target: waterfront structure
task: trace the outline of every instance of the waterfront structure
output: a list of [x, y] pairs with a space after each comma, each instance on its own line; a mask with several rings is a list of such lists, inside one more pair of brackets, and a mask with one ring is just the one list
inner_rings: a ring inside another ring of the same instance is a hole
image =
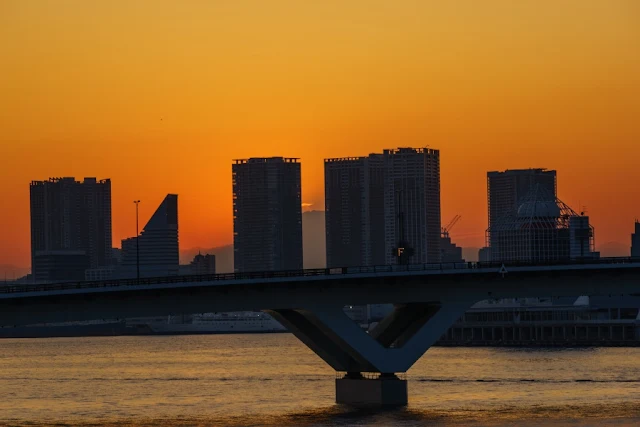
[[522, 204], [524, 199], [530, 192], [536, 188], [541, 188], [540, 197], [545, 196], [551, 201], [555, 201], [557, 194], [556, 171], [542, 168], [533, 168], [529, 169], [518, 169], [502, 171], [487, 172], [488, 221], [488, 227], [490, 228], [495, 225], [496, 221], [508, 216], [516, 216], [519, 208]]
[[594, 231], [587, 216], [577, 213], [567, 205], [557, 198], [557, 183], [555, 170], [538, 169], [507, 170], [503, 172], [491, 172], [487, 173], [488, 213], [488, 228], [486, 234], [487, 251], [483, 254], [485, 258], [489, 255], [491, 261], [513, 261], [536, 262], [591, 258], [599, 256], [594, 249]]
[[215, 255], [207, 254], [203, 255], [200, 253], [196, 255], [190, 264], [190, 274], [195, 275], [199, 275], [216, 274], [216, 259]]
[[235, 160], [232, 166], [233, 184], [234, 252], [234, 270], [238, 272], [287, 270], [298, 270], [303, 268], [302, 224], [301, 165], [297, 158], [272, 157], [270, 158], [255, 158]]
[[636, 220], [635, 225], [635, 231], [632, 235], [631, 254], [632, 257], [640, 257], [640, 221]]
[[493, 225], [487, 230], [487, 242], [491, 248], [491, 261], [520, 262], [544, 262], [598, 257], [598, 253], [595, 252], [594, 231], [587, 216], [579, 215], [559, 199], [553, 197], [537, 184], [523, 199], [515, 215], [508, 213], [493, 221]]
[[140, 277], [177, 275], [179, 271], [179, 238], [178, 215], [178, 196], [174, 194], [168, 194], [143, 229], [139, 236], [122, 240], [121, 262], [117, 269], [117, 277], [136, 278], [139, 261]]
[[[35, 281], [40, 282], [59, 280], [75, 280], [80, 265], [81, 251], [84, 255], [85, 269], [111, 266], [112, 229], [111, 208], [111, 183], [109, 179], [99, 181], [95, 178], [86, 178], [81, 182], [69, 177], [65, 178], [51, 178], [46, 181], [33, 181], [30, 185], [31, 239], [31, 251], [32, 269]], [[71, 277], [61, 277], [68, 266], [74, 271]]]
[[438, 341], [439, 345], [452, 346], [467, 345], [490, 346], [632, 346], [640, 346], [640, 315], [637, 297], [617, 298], [608, 297], [600, 298], [579, 297], [557, 299], [541, 298], [508, 299], [500, 301], [483, 301], [476, 304], [465, 313]]
[[385, 239], [384, 178], [383, 158], [381, 154], [372, 154], [366, 157], [357, 157], [324, 159], [325, 197], [326, 260], [328, 268], [373, 265], [382, 265], [386, 262]]
[[440, 190], [439, 151], [427, 148], [399, 148], [384, 150], [382, 154], [371, 154], [365, 157], [325, 159], [325, 194], [327, 250], [327, 267], [339, 267], [418, 263], [437, 263], [441, 260], [440, 243], [441, 222], [440, 217]]

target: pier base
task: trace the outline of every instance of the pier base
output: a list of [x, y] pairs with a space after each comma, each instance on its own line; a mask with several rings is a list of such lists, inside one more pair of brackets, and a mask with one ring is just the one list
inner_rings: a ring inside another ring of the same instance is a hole
[[395, 374], [382, 374], [377, 378], [366, 378], [359, 374], [353, 374], [349, 373], [343, 378], [336, 379], [336, 403], [359, 407], [382, 406], [405, 406], [408, 402], [408, 397], [407, 380], [398, 378]]

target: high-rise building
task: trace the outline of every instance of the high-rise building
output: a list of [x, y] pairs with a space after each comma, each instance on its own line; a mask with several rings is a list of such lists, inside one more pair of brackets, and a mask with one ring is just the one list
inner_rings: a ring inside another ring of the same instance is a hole
[[64, 265], [71, 266], [72, 271], [81, 270], [81, 264], [86, 263], [85, 269], [105, 267], [111, 265], [112, 259], [111, 183], [109, 179], [99, 181], [94, 178], [86, 178], [81, 183], [72, 178], [52, 178], [46, 181], [33, 181], [30, 186], [32, 270], [36, 281], [68, 280], [58, 267]]
[[537, 185], [541, 190], [538, 195], [538, 198], [544, 195], [549, 198], [549, 201], [555, 201], [557, 196], [556, 183], [556, 170], [536, 169], [508, 170], [501, 172], [494, 171], [487, 173], [488, 213], [489, 229], [493, 226], [497, 220], [510, 215], [515, 216], [524, 199]]
[[232, 166], [233, 182], [234, 236], [234, 271], [239, 272], [287, 270], [303, 269], [302, 224], [301, 176], [301, 163], [295, 158], [272, 157], [235, 160]]
[[201, 275], [216, 274], [216, 259], [215, 255], [207, 254], [203, 255], [200, 253], [196, 255], [190, 264], [190, 274], [195, 275]]
[[178, 215], [178, 196], [174, 194], [168, 194], [143, 229], [139, 236], [126, 239], [122, 241], [121, 261], [117, 273], [118, 277], [137, 277], [138, 260], [139, 258], [140, 277], [177, 275], [179, 271], [179, 238]]
[[635, 225], [635, 231], [633, 235], [632, 233], [631, 256], [634, 257], [640, 257], [640, 222], [636, 220]]
[[371, 154], [365, 157], [325, 159], [325, 197], [327, 249], [327, 267], [341, 267], [411, 263], [440, 262], [440, 201], [439, 150], [423, 148], [399, 148], [392, 150], [384, 150], [382, 154]]
[[372, 154], [367, 157], [340, 158], [326, 159], [324, 164], [325, 190], [326, 258], [328, 268], [376, 265], [384, 265], [386, 261], [385, 243], [384, 190], [384, 172], [382, 154]]
[[440, 187], [440, 159], [439, 150], [426, 148], [399, 148], [383, 150], [384, 174], [384, 197], [386, 264], [403, 263], [439, 263], [441, 259], [440, 243], [441, 231]]
[[[490, 250], [491, 262], [549, 262], [599, 257], [594, 248], [594, 231], [587, 216], [579, 215], [568, 206], [556, 197], [555, 171], [551, 178], [541, 178], [542, 169], [534, 169], [512, 174], [510, 180], [500, 173], [490, 173], [489, 184], [489, 193], [490, 215], [489, 226], [486, 237], [487, 245]], [[517, 205], [514, 210], [509, 206], [514, 200]], [[497, 181], [491, 181], [497, 176]]]

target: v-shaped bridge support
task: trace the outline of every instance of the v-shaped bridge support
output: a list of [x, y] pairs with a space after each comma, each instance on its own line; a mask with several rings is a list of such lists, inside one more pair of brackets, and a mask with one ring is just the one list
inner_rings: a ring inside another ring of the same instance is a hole
[[[368, 333], [363, 330], [344, 313], [342, 305], [318, 306], [301, 309], [271, 310], [267, 311], [326, 362], [337, 371], [347, 372], [345, 376], [336, 380], [336, 402], [354, 405], [406, 405], [408, 401], [407, 381], [399, 378], [394, 374], [406, 372], [446, 331], [474, 302], [459, 300], [396, 305], [392, 312]], [[381, 374], [376, 377], [362, 376], [363, 372]]]
[[321, 306], [310, 308], [290, 310], [269, 310], [268, 312], [333, 368], [337, 371], [353, 373], [367, 372], [386, 373], [406, 372], [473, 303], [469, 301], [449, 301], [445, 302], [416, 303], [399, 305], [369, 333], [364, 331], [344, 313], [342, 306]]

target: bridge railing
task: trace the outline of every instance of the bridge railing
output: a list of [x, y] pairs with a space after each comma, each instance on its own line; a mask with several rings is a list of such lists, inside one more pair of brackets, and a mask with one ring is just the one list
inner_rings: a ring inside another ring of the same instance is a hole
[[494, 268], [500, 270], [504, 265], [507, 269], [511, 267], [558, 266], [640, 263], [640, 257], [617, 257], [611, 258], [568, 260], [553, 262], [461, 262], [370, 266], [293, 270], [257, 272], [231, 273], [200, 275], [172, 276], [94, 281], [15, 285], [0, 287], [0, 293], [12, 293], [35, 292], [62, 290], [88, 289], [139, 286], [165, 284], [171, 284], [262, 279], [295, 278], [341, 275], [421, 271], [448, 271], [455, 270], [488, 269]]

